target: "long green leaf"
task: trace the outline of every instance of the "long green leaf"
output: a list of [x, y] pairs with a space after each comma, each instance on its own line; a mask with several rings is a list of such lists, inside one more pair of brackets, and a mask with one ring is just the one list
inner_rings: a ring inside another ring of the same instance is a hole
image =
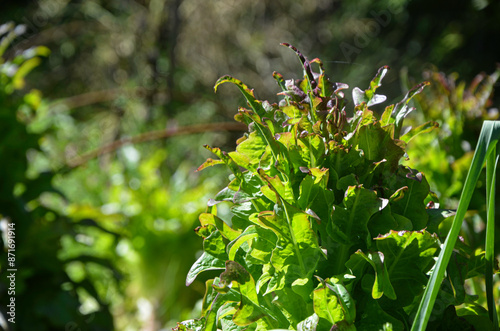
[[214, 87], [214, 91], [217, 92], [218, 87], [222, 84], [228, 82], [235, 84], [240, 90], [255, 113], [262, 117], [265, 115], [265, 111], [260, 101], [258, 101], [255, 97], [253, 89], [251, 89], [245, 84], [239, 80], [233, 77], [227, 75], [219, 78], [216, 83]]
[[487, 177], [487, 188], [486, 186], [487, 193], [486, 197], [487, 215], [486, 240], [485, 247], [485, 257], [486, 261], [485, 278], [487, 301], [488, 310], [490, 319], [498, 330], [498, 320], [495, 302], [493, 295], [493, 283], [494, 255], [495, 208], [495, 185], [496, 179], [495, 175], [498, 162], [498, 148], [498, 143], [494, 153], [492, 151], [488, 156], [486, 161]]
[[420, 304], [411, 330], [425, 330], [431, 313], [442, 281], [456, 241], [466, 212], [479, 177], [488, 155], [492, 152], [500, 136], [500, 121], [485, 121], [482, 128], [474, 156], [462, 192], [456, 215], [442, 250], [432, 273]]

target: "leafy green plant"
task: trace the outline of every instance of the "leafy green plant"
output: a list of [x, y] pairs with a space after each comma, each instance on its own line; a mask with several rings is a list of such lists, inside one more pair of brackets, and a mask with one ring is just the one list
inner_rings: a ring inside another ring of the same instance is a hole
[[[208, 159], [198, 170], [223, 163], [231, 170], [230, 183], [209, 202], [207, 212], [200, 215], [200, 225], [195, 232], [203, 238], [203, 254], [194, 264], [187, 276], [186, 284], [190, 285], [201, 272], [211, 270], [224, 270], [220, 275], [208, 280], [200, 318], [179, 323], [177, 330], [259, 330], [286, 329], [309, 330], [406, 330], [410, 328], [441, 243], [436, 228], [451, 212], [433, 208], [436, 197], [430, 190], [425, 174], [399, 164], [404, 159], [406, 145], [413, 137], [438, 127], [433, 121], [403, 132], [403, 120], [412, 110], [408, 102], [429, 83], [421, 83], [409, 91], [400, 102], [386, 107], [380, 118], [369, 108], [385, 101], [386, 97], [376, 93], [389, 67], [381, 67], [365, 91], [354, 87], [352, 116], [347, 116], [346, 84], [330, 82], [319, 58], [309, 61], [291, 45], [283, 44], [296, 52], [303, 67], [304, 79], [287, 81], [276, 71], [273, 76], [282, 90], [279, 105], [257, 100], [252, 90], [235, 78], [224, 76], [217, 81], [215, 88], [226, 82], [234, 83], [245, 96], [250, 109], [240, 108], [235, 119], [248, 125], [250, 131], [239, 139], [235, 152], [224, 152], [217, 148], [207, 146], [219, 159]], [[454, 253], [456, 262], [449, 265], [449, 277], [439, 292], [439, 301], [448, 309], [438, 310], [429, 318], [431, 327], [443, 329], [443, 325], [470, 325], [456, 315], [454, 305], [473, 305], [473, 298], [465, 293], [463, 280], [478, 274], [478, 266], [484, 266], [484, 252], [473, 252], [464, 244]], [[218, 203], [229, 203], [231, 207], [225, 221], [217, 216]], [[316, 65], [320, 71], [315, 72], [311, 65]]]

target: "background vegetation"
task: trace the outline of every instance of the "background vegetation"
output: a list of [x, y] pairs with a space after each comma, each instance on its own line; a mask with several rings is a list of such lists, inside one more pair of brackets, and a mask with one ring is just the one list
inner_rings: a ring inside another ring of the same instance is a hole
[[[295, 56], [278, 43], [289, 42], [311, 57], [321, 57], [332, 77], [353, 86], [365, 86], [377, 67], [388, 65], [392, 68], [381, 89], [390, 99], [405, 92], [415, 82], [429, 80], [434, 84], [416, 100], [415, 121], [434, 120], [440, 123], [441, 131], [411, 142], [419, 152], [408, 156], [415, 167], [425, 172], [443, 207], [454, 208], [483, 119], [498, 118], [498, 96], [488, 99], [497, 77], [474, 78], [479, 72], [494, 73], [500, 50], [496, 38], [500, 33], [500, 3], [486, 0], [438, 1], [383, 0], [375, 3], [370, 1], [286, 0], [271, 1], [201, 0], [29, 0], [1, 3], [0, 21], [26, 25], [26, 32], [15, 37], [2, 57], [11, 61], [22, 51], [41, 44], [48, 47], [36, 69], [28, 75], [25, 85], [13, 90], [5, 79], [1, 81], [2, 169], [0, 214], [18, 224], [18, 307], [19, 329], [60, 330], [75, 325], [84, 330], [145, 330], [170, 329], [176, 321], [189, 318], [205, 290], [202, 277], [186, 289], [185, 276], [201, 248], [201, 240], [191, 232], [207, 202], [226, 182], [226, 174], [210, 168], [199, 174], [193, 171], [211, 154], [201, 147], [204, 143], [233, 149], [240, 128], [223, 124], [202, 127], [198, 124], [231, 122], [238, 105], [244, 105], [239, 94], [223, 86], [215, 96], [212, 89], [217, 78], [227, 73], [243, 80], [258, 92], [257, 98], [274, 100], [279, 89], [271, 75], [274, 69], [287, 77], [298, 76]], [[478, 193], [463, 236], [474, 245], [480, 246], [484, 224], [484, 193]], [[0, 281], [0, 310], [4, 314], [6, 281], [3, 275]], [[135, 144], [124, 144], [134, 138]]]

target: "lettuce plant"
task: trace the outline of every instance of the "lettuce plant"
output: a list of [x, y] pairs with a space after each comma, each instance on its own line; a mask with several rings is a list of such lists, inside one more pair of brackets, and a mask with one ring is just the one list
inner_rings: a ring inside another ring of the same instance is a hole
[[[246, 98], [249, 107], [239, 109], [235, 119], [248, 125], [248, 132], [238, 140], [236, 150], [229, 152], [206, 146], [218, 158], [207, 160], [198, 170], [221, 164], [231, 169], [230, 183], [208, 202], [207, 211], [200, 215], [196, 233], [203, 238], [203, 253], [188, 272], [186, 284], [190, 285], [201, 272], [220, 269], [220, 275], [207, 281], [200, 318], [179, 323], [176, 330], [270, 330], [285, 329], [310, 330], [409, 330], [440, 248], [438, 225], [451, 213], [434, 208], [436, 200], [423, 173], [402, 165], [407, 144], [413, 137], [438, 127], [435, 122], [427, 122], [415, 128], [403, 128], [403, 120], [412, 110], [409, 101], [429, 83], [424, 82], [413, 88], [397, 103], [387, 106], [380, 117], [370, 107], [386, 102], [386, 96], [375, 93], [389, 68], [380, 68], [366, 90], [353, 88], [351, 109], [344, 92], [349, 86], [330, 81], [319, 58], [309, 61], [292, 45], [284, 44], [298, 55], [304, 71], [304, 79], [286, 80], [276, 71], [273, 75], [282, 90], [279, 103], [256, 100], [253, 90], [240, 81], [229, 76], [220, 77], [214, 88], [228, 82], [236, 85]], [[474, 301], [464, 291], [463, 280], [478, 274], [476, 267], [482, 263], [484, 254], [473, 252], [461, 243], [455, 253], [456, 264], [450, 263], [449, 275], [437, 299], [446, 309], [434, 309], [429, 326], [438, 328], [455, 323], [469, 324], [455, 313], [454, 306]], [[217, 214], [218, 203], [230, 203], [230, 215], [222, 219]]]

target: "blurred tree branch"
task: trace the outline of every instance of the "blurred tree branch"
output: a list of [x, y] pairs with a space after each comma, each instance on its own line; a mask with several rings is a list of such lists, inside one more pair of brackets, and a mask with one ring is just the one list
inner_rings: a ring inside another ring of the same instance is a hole
[[84, 93], [58, 100], [51, 103], [51, 106], [59, 105], [62, 104], [66, 106], [67, 108], [72, 109], [99, 103], [115, 100], [118, 95], [129, 92], [134, 95], [139, 95], [144, 94], [146, 89], [142, 87], [137, 87], [128, 89], [121, 88], [109, 89], [110, 90], [93, 91]]
[[111, 143], [73, 158], [67, 161], [66, 164], [69, 169], [75, 168], [82, 165], [91, 160], [102, 155], [109, 153], [125, 145], [134, 144], [177, 136], [199, 133], [217, 131], [247, 131], [247, 126], [241, 123], [226, 122], [222, 123], [198, 124], [153, 131], [140, 134], [135, 136], [122, 138]]

